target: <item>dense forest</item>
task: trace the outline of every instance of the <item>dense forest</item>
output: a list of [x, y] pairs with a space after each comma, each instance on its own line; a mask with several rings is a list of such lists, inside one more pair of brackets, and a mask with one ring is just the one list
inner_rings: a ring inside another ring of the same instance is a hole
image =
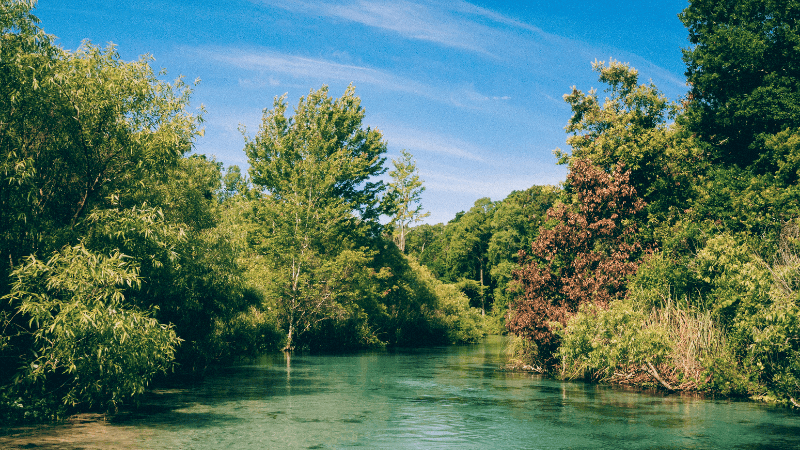
[[365, 113], [352, 85], [337, 99], [324, 87], [309, 92], [289, 112], [286, 97], [276, 98], [257, 131], [242, 130], [248, 172], [191, 152], [195, 141], [202, 136], [202, 110], [190, 111], [192, 87], [181, 78], [169, 82], [151, 69], [148, 57], [127, 63], [111, 48], [98, 48], [87, 42], [74, 52], [61, 49], [39, 26], [30, 1], [2, 0], [0, 8], [0, 219], [0, 416], [5, 420], [53, 419], [82, 409], [111, 410], [136, 401], [152, 382], [172, 375], [197, 376], [229, 359], [272, 351], [342, 351], [368, 348], [473, 342], [489, 332], [514, 335], [510, 358], [518, 367], [558, 376], [759, 398], [796, 405], [800, 390], [800, 256], [798, 185], [800, 171], [800, 3], [759, 0], [736, 2], [693, 1], [681, 15], [693, 46], [683, 51], [690, 93], [678, 103], [669, 102], [652, 83], [641, 84], [636, 70], [616, 60], [593, 63], [607, 96], [575, 89], [564, 97], [574, 112], [566, 127], [568, 149], [555, 155], [570, 171], [562, 186], [533, 186], [496, 202], [484, 197], [446, 224], [419, 224], [427, 217], [420, 202], [424, 186], [411, 153], [386, 162], [387, 144], [378, 130], [363, 125]]

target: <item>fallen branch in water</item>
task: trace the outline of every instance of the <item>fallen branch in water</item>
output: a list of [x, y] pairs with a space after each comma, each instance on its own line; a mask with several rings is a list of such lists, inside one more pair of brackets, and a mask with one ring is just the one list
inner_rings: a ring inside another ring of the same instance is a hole
[[656, 380], [660, 382], [665, 388], [671, 391], [675, 391], [675, 389], [660, 377], [654, 366], [648, 361], [645, 361], [650, 370], [649, 372], [654, 376]]

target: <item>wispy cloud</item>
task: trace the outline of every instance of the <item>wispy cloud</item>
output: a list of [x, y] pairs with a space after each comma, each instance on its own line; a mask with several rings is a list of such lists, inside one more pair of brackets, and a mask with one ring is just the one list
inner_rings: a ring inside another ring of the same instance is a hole
[[[294, 77], [313, 78], [321, 78], [347, 82], [366, 83], [383, 87], [390, 90], [402, 91], [425, 96], [430, 96], [431, 89], [423, 84], [379, 70], [367, 67], [337, 63], [321, 59], [304, 57], [280, 53], [265, 49], [259, 50], [243, 50], [231, 48], [209, 48], [198, 50], [204, 57], [245, 70], [279, 73]], [[273, 77], [269, 76], [267, 82], [273, 85], [278, 81]]]
[[241, 86], [257, 87], [269, 85], [276, 86], [281, 83], [273, 74], [282, 74], [290, 77], [320, 80], [324, 82], [338, 81], [348, 83], [367, 84], [391, 91], [404, 92], [443, 102], [450, 102], [447, 93], [416, 81], [384, 71], [368, 67], [339, 63], [318, 58], [312, 58], [276, 52], [268, 49], [252, 49], [246, 50], [235, 48], [208, 47], [194, 50], [202, 57], [215, 62], [229, 65], [246, 71], [257, 72], [263, 74], [239, 78]]
[[[292, 11], [314, 14], [357, 23], [395, 33], [409, 39], [428, 41], [449, 47], [490, 55], [491, 53], [485, 37], [495, 32], [491, 28], [458, 16], [453, 9], [446, 7], [450, 3], [436, 4], [426, 4], [404, 0], [382, 1], [360, 1], [345, 3], [295, 1], [274, 2], [269, 0], [250, 0], [259, 4], [268, 4]], [[461, 7], [466, 12], [479, 12], [475, 8]]]
[[450, 93], [450, 100], [452, 104], [458, 107], [472, 109], [477, 109], [490, 108], [500, 102], [508, 101], [512, 98], [507, 95], [487, 95], [480, 92], [475, 89], [474, 85], [470, 84], [452, 89]]
[[311, 2], [306, 0], [249, 0], [256, 4], [266, 5], [316, 17], [324, 17], [361, 24], [391, 33], [395, 33], [407, 39], [431, 42], [447, 47], [471, 52], [540, 76], [558, 78], [575, 74], [576, 64], [582, 72], [593, 59], [610, 54], [619, 59], [627, 61], [677, 86], [682, 86], [683, 82], [662, 68], [641, 57], [614, 48], [602, 48], [583, 42], [546, 32], [535, 26], [462, 0], [416, 0], [369, 0]]
[[305, 57], [277, 52], [269, 49], [249, 49], [209, 47], [193, 50], [203, 58], [247, 71], [257, 73], [239, 78], [239, 85], [248, 88], [280, 85], [281, 81], [274, 75], [279, 74], [294, 78], [318, 79], [324, 82], [338, 81], [347, 83], [368, 84], [386, 90], [411, 94], [462, 108], [473, 109], [491, 108], [493, 103], [507, 101], [511, 97], [507, 95], [488, 95], [478, 92], [472, 85], [452, 86], [431, 86], [408, 78], [370, 67], [339, 63], [323, 59]]
[[409, 128], [402, 126], [391, 126], [381, 128], [384, 137], [388, 141], [390, 145], [410, 150], [413, 154], [418, 151], [426, 152], [455, 158], [481, 162], [485, 161], [483, 157], [479, 156], [480, 153], [486, 153], [486, 149], [481, 149], [477, 146], [460, 140], [436, 133], [422, 130]]

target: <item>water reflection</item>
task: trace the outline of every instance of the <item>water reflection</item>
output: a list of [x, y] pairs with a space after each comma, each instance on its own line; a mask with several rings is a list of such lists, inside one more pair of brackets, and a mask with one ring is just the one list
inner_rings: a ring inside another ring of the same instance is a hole
[[503, 371], [502, 342], [496, 338], [475, 346], [339, 355], [270, 355], [253, 362], [230, 367], [198, 384], [153, 391], [138, 410], [125, 412], [105, 421], [96, 417], [64, 426], [9, 430], [0, 439], [0, 448], [190, 448], [194, 449], [241, 448], [339, 448], [357, 446], [372, 448], [737, 448], [749, 449], [800, 448], [800, 416], [790, 411], [746, 402], [715, 401], [639, 392], [589, 384], [563, 382]]

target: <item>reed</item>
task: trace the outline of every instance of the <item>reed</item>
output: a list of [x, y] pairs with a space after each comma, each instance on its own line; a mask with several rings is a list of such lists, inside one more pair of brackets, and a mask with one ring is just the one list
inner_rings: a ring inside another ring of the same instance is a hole
[[[702, 311], [687, 307], [682, 307], [671, 297], [667, 297], [662, 307], [652, 309], [643, 326], [662, 330], [670, 342], [671, 358], [660, 365], [659, 370], [676, 386], [676, 390], [697, 390], [707, 382], [705, 374], [714, 359], [728, 352], [725, 333], [710, 311]], [[682, 303], [682, 305], [689, 305], [688, 301]]]

